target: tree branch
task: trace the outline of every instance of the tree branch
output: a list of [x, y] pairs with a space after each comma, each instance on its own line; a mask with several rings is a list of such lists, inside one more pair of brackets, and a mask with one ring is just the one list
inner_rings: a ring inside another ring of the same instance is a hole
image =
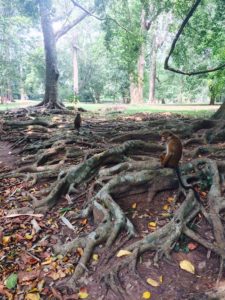
[[90, 16], [91, 16], [101, 21], [106, 20], [103, 18], [101, 18], [95, 15], [91, 12], [86, 9], [78, 3], [73, 0], [70, 1], [74, 4], [73, 5], [79, 8], [89, 15]]
[[64, 35], [71, 29], [78, 24], [85, 18], [90, 15], [85, 12], [82, 14], [72, 22], [69, 24], [65, 26], [64, 26], [59, 30], [55, 33], [55, 37], [56, 41], [57, 42], [59, 38], [60, 38]]
[[164, 69], [177, 73], [190, 76], [192, 75], [196, 75], [203, 74], [216, 71], [221, 69], [225, 67], [225, 63], [220, 65], [220, 66], [210, 69], [196, 71], [190, 72], [186, 72], [181, 70], [175, 69], [169, 66], [169, 59], [173, 52], [175, 48], [177, 42], [185, 27], [189, 20], [190, 19], [197, 8], [201, 1], [202, 0], [196, 0], [183, 21], [173, 41], [168, 55], [165, 60], [164, 67]]
[[65, 17], [68, 18], [71, 14], [73, 11], [73, 9], [71, 9], [71, 10], [63, 15], [62, 15], [52, 18], [52, 22], [56, 22], [61, 21], [65, 19]]
[[134, 34], [122, 25], [115, 19], [109, 16], [107, 16], [103, 18], [99, 17], [95, 15], [91, 12], [89, 11], [74, 0], [71, 0], [71, 1], [74, 5], [75, 6], [79, 8], [84, 11], [84, 12], [90, 16], [91, 16], [97, 19], [97, 20], [104, 21], [108, 19], [109, 20], [113, 21], [115, 23], [124, 30], [129, 33], [133, 35]]

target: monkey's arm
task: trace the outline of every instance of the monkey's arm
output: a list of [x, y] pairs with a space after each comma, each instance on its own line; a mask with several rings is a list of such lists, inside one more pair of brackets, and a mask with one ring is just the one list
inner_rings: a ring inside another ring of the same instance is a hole
[[162, 153], [160, 156], [160, 162], [163, 167], [163, 162], [165, 158], [166, 154], [167, 153]]
[[168, 154], [166, 155], [165, 156], [163, 162], [162, 160], [162, 165], [165, 167], [167, 167], [167, 165], [169, 161], [172, 156], [172, 154]]

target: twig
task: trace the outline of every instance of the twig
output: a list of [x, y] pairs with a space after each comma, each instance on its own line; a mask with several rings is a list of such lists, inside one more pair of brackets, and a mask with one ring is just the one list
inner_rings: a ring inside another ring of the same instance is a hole
[[30, 216], [38, 218], [41, 218], [45, 215], [41, 214], [35, 214], [23, 213], [25, 214], [21, 213], [21, 214], [19, 213], [17, 214], [13, 214], [4, 216], [0, 218], [1, 219], [9, 218], [13, 218], [23, 216]]

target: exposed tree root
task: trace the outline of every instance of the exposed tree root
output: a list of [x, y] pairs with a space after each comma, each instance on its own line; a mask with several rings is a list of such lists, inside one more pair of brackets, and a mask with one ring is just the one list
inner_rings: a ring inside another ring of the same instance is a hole
[[66, 244], [58, 245], [53, 249], [58, 253], [65, 253], [73, 250], [81, 246], [84, 250], [84, 254], [76, 268], [74, 273], [70, 280], [66, 285], [69, 287], [73, 286], [75, 281], [79, 278], [85, 269], [85, 267], [93, 251], [94, 247], [103, 242], [107, 248], [111, 247], [115, 240], [123, 229], [125, 229], [129, 237], [135, 236], [135, 230], [132, 224], [123, 211], [112, 198], [117, 197], [122, 193], [126, 192], [130, 189], [144, 184], [146, 188], [154, 182], [158, 182], [165, 179], [165, 171], [169, 177], [173, 174], [172, 170], [161, 170], [154, 171], [151, 170], [132, 173], [127, 173], [124, 175], [118, 175], [109, 181], [94, 197], [90, 202], [88, 207], [77, 217], [86, 217], [93, 209], [98, 210], [98, 214], [102, 213], [102, 219], [96, 230], [85, 237], [79, 238]]
[[[40, 111], [47, 115], [55, 111], [57, 113], [61, 108], [50, 105], [48, 109], [38, 108], [33, 109], [34, 119], [16, 121], [8, 120], [4, 122], [4, 131], [3, 138], [14, 141], [13, 148], [20, 147], [19, 152], [22, 157], [18, 167], [15, 171], [1, 174], [0, 179], [12, 177], [20, 177], [34, 185], [41, 180], [52, 178], [56, 180], [44, 192], [48, 195], [37, 201], [37, 194], [28, 193], [33, 202], [33, 206], [36, 211], [46, 211], [58, 203], [63, 196], [70, 195], [75, 191], [77, 196], [70, 196], [74, 207], [80, 194], [86, 194], [86, 200], [81, 211], [70, 214], [71, 218], [86, 218], [93, 215], [95, 227], [92, 231], [69, 242], [64, 244], [58, 241], [54, 248], [55, 253], [65, 254], [79, 247], [83, 248], [84, 252], [75, 268], [74, 274], [63, 284], [74, 289], [74, 284], [88, 268], [88, 263], [96, 246], [102, 244], [104, 250], [109, 251], [123, 232], [129, 238], [137, 235], [134, 226], [116, 201], [122, 197], [135, 193], [148, 192], [148, 201], [151, 201], [157, 192], [178, 188], [178, 180], [171, 169], [161, 169], [157, 157], [164, 148], [158, 144], [148, 143], [134, 139], [138, 137], [144, 140], [159, 141], [159, 133], [154, 133], [169, 128], [181, 136], [191, 138], [185, 143], [189, 157], [197, 157], [207, 155], [218, 158], [224, 158], [224, 148], [220, 145], [207, 145], [213, 141], [213, 131], [217, 131], [216, 140], [224, 139], [223, 123], [213, 120], [196, 120], [188, 127], [185, 119], [175, 120], [165, 124], [165, 120], [156, 120], [144, 123], [144, 127], [152, 130], [143, 130], [140, 123], [119, 121], [116, 126], [103, 120], [94, 124], [87, 120], [83, 128], [84, 133], [79, 136], [73, 131], [71, 123], [64, 126], [62, 118], [60, 132], [56, 130], [58, 124], [37, 118], [35, 114]], [[200, 185], [204, 184], [208, 192], [207, 201], [203, 201], [204, 215], [212, 229], [214, 239], [208, 240], [189, 227], [189, 223], [199, 214], [203, 212], [191, 191], [184, 195], [182, 203], [174, 213], [173, 217], [167, 224], [142, 238], [131, 242], [126, 248], [132, 254], [123, 258], [119, 258], [116, 264], [108, 270], [102, 281], [106, 287], [111, 289], [118, 299], [126, 297], [126, 292], [120, 281], [120, 271], [127, 266], [132, 272], [137, 273], [136, 266], [140, 255], [147, 251], [154, 251], [154, 264], [158, 265], [159, 261], [164, 257], [168, 259], [175, 244], [183, 234], [215, 253], [221, 258], [218, 279], [220, 279], [223, 269], [225, 254], [225, 247], [224, 228], [221, 218], [221, 212], [225, 207], [225, 201], [220, 184], [225, 182], [225, 164], [202, 157], [182, 165], [184, 182]], [[6, 137], [9, 130], [19, 128], [13, 137]], [[202, 145], [196, 150], [192, 150], [192, 146], [201, 141]], [[27, 118], [28, 111], [23, 110]], [[203, 128], [205, 133], [200, 133]], [[121, 146], [120, 141], [125, 141]]]
[[155, 144], [149, 144], [139, 141], [130, 141], [126, 142], [120, 146], [112, 148], [94, 156], [87, 160], [83, 163], [71, 168], [68, 172], [63, 174], [58, 180], [52, 189], [52, 192], [46, 198], [39, 202], [33, 204], [37, 209], [41, 207], [41, 210], [47, 209], [55, 205], [62, 195], [68, 193], [71, 187], [76, 187], [80, 184], [88, 180], [92, 177], [98, 172], [101, 167], [108, 163], [124, 161], [127, 155], [137, 153], [135, 154], [150, 153], [163, 148]]

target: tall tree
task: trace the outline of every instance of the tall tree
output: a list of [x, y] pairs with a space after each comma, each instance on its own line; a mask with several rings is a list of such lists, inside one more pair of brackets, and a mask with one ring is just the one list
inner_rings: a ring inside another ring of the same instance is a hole
[[59, 73], [57, 65], [57, 60], [56, 43], [55, 36], [53, 31], [52, 22], [50, 15], [51, 6], [51, 2], [46, 0], [39, 0], [39, 5], [41, 20], [41, 24], [44, 38], [45, 58], [46, 65], [45, 86], [45, 93], [44, 100], [39, 104], [40, 106], [44, 105], [48, 108], [62, 108], [62, 105], [58, 101], [58, 83]]
[[[88, 13], [80, 10], [80, 9], [73, 0], [69, 0], [58, 2], [51, 0], [38, 0], [35, 2], [28, 0], [14, 0], [21, 12], [22, 13], [30, 16], [32, 20], [38, 19], [38, 10], [40, 18], [44, 41], [45, 59], [45, 93], [43, 101], [37, 106], [44, 106], [48, 108], [63, 108], [63, 104], [59, 102], [58, 95], [58, 82], [59, 74], [57, 60], [57, 54], [56, 45], [57, 41], [75, 26], [80, 23], [83, 19], [89, 15]], [[54, 32], [53, 27], [53, 22], [61, 22], [62, 25], [60, 29]], [[72, 16], [75, 8], [80, 11], [80, 15]], [[62, 9], [63, 4], [67, 9]], [[59, 10], [61, 14], [58, 13]]]
[[[73, 21], [68, 24], [61, 26], [63, 27], [54, 34], [51, 15], [52, 9], [52, 0], [38, 0], [39, 8], [40, 12], [41, 22], [44, 39], [45, 56], [46, 68], [45, 89], [45, 93], [44, 100], [38, 105], [40, 106], [44, 105], [48, 108], [63, 108], [63, 104], [59, 102], [58, 97], [58, 83], [59, 73], [57, 63], [57, 59], [56, 42], [70, 30], [84, 19], [89, 13], [84, 12], [78, 17], [76, 17]], [[71, 14], [71, 10], [67, 12], [67, 18]]]

